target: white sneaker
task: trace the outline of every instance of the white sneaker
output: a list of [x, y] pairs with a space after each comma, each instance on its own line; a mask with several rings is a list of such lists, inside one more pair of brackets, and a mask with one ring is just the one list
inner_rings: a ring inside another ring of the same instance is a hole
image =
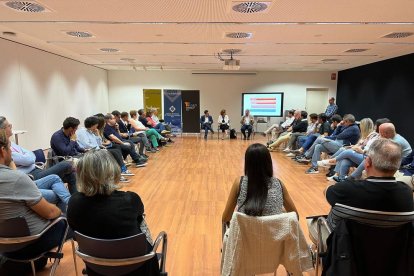
[[288, 157], [293, 157], [297, 155], [294, 153], [289, 153], [285, 155]]
[[123, 183], [128, 183], [131, 181], [126, 178], [122, 176], [121, 175], [120, 182]]
[[123, 172], [121, 172], [121, 176], [132, 176], [136, 175], [128, 170], [127, 170]]
[[287, 148], [283, 150], [283, 152], [288, 153], [291, 151], [289, 150], [291, 149]]
[[329, 168], [331, 165], [328, 160], [320, 160], [322, 161], [317, 161], [317, 165], [320, 167], [322, 167]]
[[334, 179], [333, 178], [337, 175], [334, 175], [330, 177], [327, 177], [327, 180], [330, 181], [334, 181]]

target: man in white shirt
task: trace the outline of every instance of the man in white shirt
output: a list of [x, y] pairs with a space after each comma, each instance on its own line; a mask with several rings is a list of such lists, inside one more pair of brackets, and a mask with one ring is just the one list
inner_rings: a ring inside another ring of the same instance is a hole
[[288, 116], [284, 119], [287, 119], [282, 123], [280, 125], [278, 124], [274, 124], [263, 133], [263, 136], [265, 136], [270, 133], [272, 134], [272, 138], [271, 139], [272, 141], [276, 139], [279, 135], [281, 133], [290, 126], [293, 122], [295, 118], [294, 117], [294, 110], [289, 110], [288, 112]]

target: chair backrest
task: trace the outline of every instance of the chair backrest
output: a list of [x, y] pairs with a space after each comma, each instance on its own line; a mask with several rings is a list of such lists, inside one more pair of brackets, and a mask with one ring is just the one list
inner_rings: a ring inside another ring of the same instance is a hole
[[222, 261], [222, 275], [251, 275], [269, 273], [274, 273], [280, 263], [293, 275], [302, 275], [302, 272], [313, 268], [311, 253], [297, 219], [296, 213], [285, 213], [277, 215], [257, 217], [248, 216], [242, 213], [235, 212], [230, 223], [230, 227], [224, 239]]
[[46, 158], [43, 150], [42, 149], [38, 149], [32, 152], [34, 153], [36, 158], [35, 162], [47, 163], [46, 162]]
[[[145, 260], [140, 262], [138, 260], [135, 264], [122, 265], [126, 259], [133, 262], [133, 258], [140, 260], [136, 257], [144, 256], [147, 252], [147, 244], [145, 236], [143, 233], [124, 238], [116, 239], [98, 239], [87, 236], [75, 231], [75, 238], [78, 244], [78, 251], [77, 254], [84, 260], [88, 268], [102, 275], [123, 275], [132, 272], [144, 264]], [[99, 260], [99, 265], [87, 261]], [[79, 255], [78, 252], [79, 252], [87, 256]]]
[[[384, 212], [355, 208], [340, 204], [333, 206], [332, 213], [336, 216], [342, 218], [339, 222], [328, 240], [328, 256], [324, 265], [324, 275], [334, 275], [340, 271], [347, 271], [348, 268], [351, 275], [413, 275], [414, 271], [414, 267], [411, 260], [414, 258], [414, 233], [413, 229], [414, 216], [414, 212]], [[339, 257], [348, 261], [346, 262], [336, 262], [333, 260]], [[341, 256], [335, 256], [339, 251]], [[346, 268], [342, 265], [348, 265]]]
[[25, 241], [25, 239], [18, 239], [21, 237], [30, 237], [30, 231], [26, 221], [24, 217], [16, 217], [0, 222], [0, 253], [16, 251], [22, 248], [28, 244], [33, 241]]

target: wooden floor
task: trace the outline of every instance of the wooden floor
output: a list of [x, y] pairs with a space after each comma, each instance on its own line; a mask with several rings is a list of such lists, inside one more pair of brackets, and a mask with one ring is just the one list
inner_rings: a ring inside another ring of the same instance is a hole
[[[124, 189], [133, 191], [139, 194], [145, 204], [146, 218], [153, 236], [164, 229], [168, 234], [168, 241], [167, 270], [170, 275], [220, 275], [221, 216], [233, 180], [243, 174], [244, 160], [244, 153], [249, 144], [256, 142], [265, 143], [265, 138], [257, 135], [253, 141], [233, 140], [218, 140], [217, 136], [206, 141], [197, 137], [177, 137], [173, 145], [155, 154], [151, 154], [149, 163], [146, 168], [132, 169], [135, 175]], [[323, 169], [319, 175], [305, 175], [305, 171], [308, 167], [293, 162], [281, 152], [272, 152], [273, 164], [275, 176], [281, 179], [285, 184], [299, 211], [301, 225], [307, 238], [308, 234], [304, 218], [309, 215], [326, 214], [330, 209], [323, 196], [323, 191], [328, 184]], [[56, 275], [75, 275], [70, 243], [66, 243], [64, 249], [65, 256], [58, 267]], [[37, 275], [48, 275], [50, 269], [46, 269]], [[283, 268], [279, 268], [278, 275], [286, 275]], [[78, 259], [78, 266], [83, 268], [83, 263]]]

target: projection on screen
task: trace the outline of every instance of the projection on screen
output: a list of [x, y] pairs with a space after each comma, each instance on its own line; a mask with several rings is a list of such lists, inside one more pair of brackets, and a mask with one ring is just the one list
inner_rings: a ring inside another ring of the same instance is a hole
[[274, 93], [242, 93], [242, 115], [244, 115], [244, 110], [249, 109], [252, 116], [259, 117], [283, 117], [283, 92], [276, 92]]

